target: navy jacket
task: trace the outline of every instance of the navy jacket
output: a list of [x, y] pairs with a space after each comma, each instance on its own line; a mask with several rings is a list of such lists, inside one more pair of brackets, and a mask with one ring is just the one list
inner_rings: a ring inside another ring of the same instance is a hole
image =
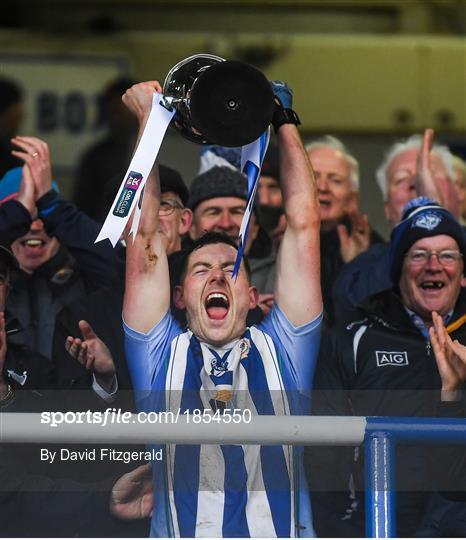
[[[53, 189], [36, 202], [40, 217], [43, 221], [48, 234], [55, 237], [60, 241], [61, 247], [55, 256], [38, 268], [31, 275], [19, 270], [13, 272], [11, 277], [12, 287], [7, 302], [8, 311], [20, 322], [21, 330], [12, 339], [13, 343], [26, 346], [51, 359], [52, 338], [56, 314], [65, 306], [92, 291], [106, 285], [112, 285], [117, 276], [117, 266], [115, 253], [109, 241], [94, 243], [101, 226], [89, 218], [74, 205], [60, 198]], [[0, 230], [10, 243], [27, 233], [31, 224], [31, 216], [21, 203], [15, 200], [10, 200], [0, 206]]]
[[[441, 380], [431, 345], [413, 324], [396, 291], [388, 290], [372, 297], [365, 302], [358, 318], [347, 325], [337, 325], [323, 336], [315, 377], [313, 400], [313, 413], [320, 415], [394, 416], [464, 416], [464, 402], [445, 403], [440, 401]], [[364, 536], [363, 506], [357, 493], [350, 494], [348, 488], [351, 476], [357, 492], [362, 490], [364, 483], [363, 452], [358, 449], [332, 447], [324, 450], [316, 448], [308, 451], [311, 486], [315, 493], [313, 509], [318, 536]], [[399, 536], [411, 536], [418, 527], [430, 494], [435, 490], [462, 491], [466, 485], [464, 461], [457, 460], [464, 450], [458, 455], [455, 449], [434, 450], [426, 445], [409, 445], [397, 446], [397, 523]], [[459, 320], [461, 325], [451, 333], [453, 339], [466, 343], [466, 325], [461, 318], [466, 309], [466, 293], [462, 290], [455, 307], [452, 322]], [[326, 526], [338, 528], [330, 531], [325, 530]]]

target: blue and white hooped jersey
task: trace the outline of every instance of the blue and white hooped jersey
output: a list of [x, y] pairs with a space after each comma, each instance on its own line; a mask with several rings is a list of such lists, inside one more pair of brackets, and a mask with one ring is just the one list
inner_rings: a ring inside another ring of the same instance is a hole
[[[302, 462], [302, 448], [282, 445], [270, 446], [248, 445], [162, 445], [163, 460], [153, 462], [154, 489], [154, 505], [150, 536], [171, 537], [314, 537], [309, 497]], [[227, 407], [262, 415], [309, 414], [312, 378], [318, 351], [321, 316], [298, 329], [291, 325], [276, 305], [261, 325], [250, 327], [241, 338], [247, 345], [233, 374], [231, 401]], [[204, 347], [190, 331], [184, 331], [168, 313], [147, 335], [136, 332], [125, 325], [127, 356], [139, 410], [180, 412], [211, 409], [210, 401], [218, 391], [205, 367], [210, 359], [206, 357], [211, 349]], [[221, 354], [236, 344], [238, 340], [217, 351]]]

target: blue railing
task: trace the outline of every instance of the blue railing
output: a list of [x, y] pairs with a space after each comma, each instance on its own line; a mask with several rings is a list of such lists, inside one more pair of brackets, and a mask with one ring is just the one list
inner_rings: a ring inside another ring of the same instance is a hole
[[0, 413], [0, 442], [23, 443], [36, 442], [49, 443], [71, 443], [85, 440], [87, 444], [104, 442], [124, 444], [149, 443], [154, 442], [180, 444], [270, 444], [355, 446], [364, 443], [366, 455], [366, 537], [383, 538], [396, 537], [394, 469], [396, 445], [406, 443], [441, 444], [466, 444], [466, 419], [384, 417], [252, 416], [250, 422], [237, 424], [228, 422], [197, 423], [183, 414], [173, 422], [140, 423], [133, 414], [126, 424], [109, 422], [105, 425], [85, 422], [77, 423], [67, 420], [66, 415], [79, 414], [70, 412], [63, 416], [58, 426], [43, 422], [39, 413]]
[[419, 442], [427, 444], [466, 444], [466, 419], [416, 418], [394, 417], [368, 417], [365, 432], [366, 493], [365, 497], [366, 519], [366, 536], [374, 538], [396, 537], [396, 529], [395, 510], [396, 502], [394, 480], [395, 458], [395, 448], [396, 444]]

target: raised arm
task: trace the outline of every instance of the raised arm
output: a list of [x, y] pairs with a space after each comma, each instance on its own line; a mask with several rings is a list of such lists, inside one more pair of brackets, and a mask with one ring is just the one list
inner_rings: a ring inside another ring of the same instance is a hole
[[322, 301], [320, 281], [320, 217], [315, 178], [310, 163], [295, 125], [287, 123], [279, 127], [277, 135], [280, 155], [280, 174], [287, 225], [277, 258], [277, 268], [275, 288], [275, 301], [293, 325], [298, 326], [314, 319], [322, 311]]
[[[126, 272], [126, 280], [123, 310], [124, 321], [135, 330], [146, 333], [163, 317], [169, 308], [170, 294], [169, 276], [167, 258], [158, 229], [159, 220], [158, 215], [160, 200], [160, 186], [157, 163], [155, 164], [148, 178], [145, 188], [140, 221], [136, 237], [127, 237]], [[138, 143], [141, 137], [152, 107], [152, 97], [155, 92], [161, 92], [161, 87], [157, 80], [134, 85], [123, 95], [123, 102], [138, 118], [139, 126]]]
[[422, 143], [417, 159], [416, 168], [416, 191], [419, 196], [425, 196], [438, 201], [441, 205], [445, 206], [445, 198], [436, 181], [435, 176], [432, 170], [431, 155], [434, 137], [434, 130], [428, 127], [424, 132]]
[[[95, 244], [94, 241], [100, 229], [100, 225], [90, 218], [73, 204], [63, 199], [57, 191], [52, 187], [52, 170], [50, 154], [48, 144], [39, 138], [27, 136], [19, 136], [12, 139], [13, 144], [20, 149], [11, 152], [18, 158], [23, 160], [25, 164], [21, 186], [16, 203], [7, 202], [12, 205], [20, 203], [29, 211], [30, 215], [28, 229], [32, 219], [39, 217], [43, 222], [48, 234], [57, 238], [62, 245], [66, 247], [76, 259], [80, 271], [89, 289], [95, 289], [108, 285], [117, 278], [117, 258], [111, 245], [108, 241]], [[10, 223], [14, 229], [17, 222], [15, 214], [11, 215], [13, 209], [6, 208], [10, 212]], [[33, 199], [29, 201], [31, 190]], [[19, 227], [15, 228], [19, 232]], [[12, 231], [9, 236], [13, 236]]]

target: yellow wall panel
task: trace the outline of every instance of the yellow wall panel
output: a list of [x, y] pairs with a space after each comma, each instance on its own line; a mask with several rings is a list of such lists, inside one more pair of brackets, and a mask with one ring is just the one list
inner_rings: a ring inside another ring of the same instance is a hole
[[459, 47], [456, 40], [444, 42], [428, 48], [424, 53], [422, 60], [424, 64], [422, 71], [426, 73], [426, 79], [420, 83], [427, 89], [428, 99], [427, 122], [440, 129], [453, 130], [466, 130], [466, 39]]
[[267, 73], [270, 77], [283, 77], [282, 72], [295, 90], [297, 108], [300, 112], [304, 128], [311, 130], [384, 130], [402, 127], [412, 128], [420, 123], [421, 111], [417, 83], [418, 75], [418, 65], [415, 46], [395, 43], [385, 40], [375, 40], [363, 42], [359, 40], [326, 40], [311, 42], [303, 39], [296, 42], [289, 50], [287, 56], [279, 59]]

